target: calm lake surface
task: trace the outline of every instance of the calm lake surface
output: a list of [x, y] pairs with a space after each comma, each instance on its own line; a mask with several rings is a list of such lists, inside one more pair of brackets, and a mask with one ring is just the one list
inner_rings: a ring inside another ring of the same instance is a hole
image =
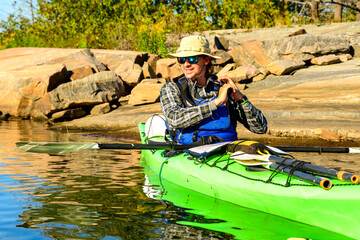
[[[44, 124], [27, 121], [0, 121], [0, 239], [151, 239], [287, 239], [291, 237], [298, 237], [316, 239], [349, 239], [341, 233], [336, 233], [227, 203], [179, 187], [171, 183], [159, 179], [146, 165], [140, 151], [110, 150], [88, 150], [58, 155], [28, 153], [16, 148], [15, 141], [31, 141], [44, 142], [49, 141], [64, 142], [68, 141], [89, 142], [136, 142], [131, 139], [106, 137], [100, 134], [80, 132], [60, 132], [48, 130]], [[360, 163], [359, 156], [343, 154], [325, 154], [303, 153], [294, 155], [302, 160], [320, 163], [324, 166], [338, 167], [360, 173]], [[187, 197], [191, 195], [191, 201]]]

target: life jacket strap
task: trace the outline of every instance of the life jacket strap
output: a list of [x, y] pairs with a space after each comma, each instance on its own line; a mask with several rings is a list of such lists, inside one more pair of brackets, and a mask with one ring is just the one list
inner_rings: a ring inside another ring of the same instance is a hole
[[196, 141], [194, 141], [194, 144], [197, 145], [205, 145], [215, 143], [222, 142], [226, 141], [225, 140], [214, 135], [209, 135], [211, 136], [204, 136], [200, 137], [200, 139]]
[[[169, 135], [171, 138], [172, 142], [177, 143], [178, 143], [177, 138], [178, 131], [176, 130], [172, 130], [166, 129], [166, 135]], [[168, 142], [170, 142], [170, 140], [166, 138], [164, 139]]]
[[198, 141], [197, 140], [198, 134], [198, 130], [194, 130], [192, 140], [194, 142]]

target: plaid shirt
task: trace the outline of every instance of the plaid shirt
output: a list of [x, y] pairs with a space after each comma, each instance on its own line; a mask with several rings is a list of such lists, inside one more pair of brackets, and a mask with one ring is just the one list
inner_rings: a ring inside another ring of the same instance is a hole
[[[170, 130], [184, 129], [185, 128], [196, 125], [204, 119], [210, 117], [217, 108], [214, 101], [212, 99], [218, 95], [218, 90], [213, 88], [214, 85], [219, 83], [211, 77], [208, 80], [207, 86], [203, 87], [195, 86], [192, 82], [190, 88], [193, 92], [193, 96], [204, 99], [209, 101], [200, 105], [194, 106], [183, 99], [179, 88], [175, 82], [169, 82], [164, 85], [160, 91], [160, 97], [161, 107], [166, 119], [167, 124]], [[255, 133], [262, 134], [267, 131], [267, 122], [262, 112], [252, 105], [250, 101], [240, 104], [231, 98], [228, 99], [227, 106], [229, 107], [230, 119], [232, 124], [236, 128], [238, 122], [242, 123], [246, 128]]]

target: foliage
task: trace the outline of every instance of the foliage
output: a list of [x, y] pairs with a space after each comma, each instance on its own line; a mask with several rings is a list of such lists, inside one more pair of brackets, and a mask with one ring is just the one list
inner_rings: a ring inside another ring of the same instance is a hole
[[166, 45], [166, 35], [165, 24], [161, 22], [160, 23], [152, 24], [153, 25], [144, 23], [138, 28], [137, 48], [136, 50], [138, 50], [146, 52], [155, 53], [164, 56], [168, 53]]
[[205, 0], [209, 13], [208, 17], [212, 19], [213, 23], [220, 28], [224, 29], [239, 28], [251, 28], [272, 27], [276, 25], [283, 25], [289, 23], [289, 14], [284, 3], [278, 0], [264, 0], [242, 1], [225, 0], [221, 1]]
[[29, 46], [38, 47], [45, 46], [41, 44], [41, 39], [35, 34], [33, 34], [31, 26], [29, 19], [25, 18], [21, 16], [16, 16], [13, 14], [8, 17], [8, 19], [5, 23], [5, 21], [0, 22], [0, 28], [2, 31], [0, 34], [0, 49], [6, 48], [17, 47], [25, 47]]
[[[343, 21], [356, 21], [356, 14], [360, 14], [360, 11], [356, 12], [358, 0], [348, 0], [344, 1], [334, 0], [287, 0], [288, 4], [288, 9], [292, 14], [293, 21], [299, 24], [318, 23], [332, 22], [337, 21], [334, 17], [335, 10], [336, 6], [342, 6], [342, 15]], [[316, 12], [316, 16], [313, 15], [315, 10]], [[314, 3], [316, 7], [314, 7]]]
[[[291, 19], [298, 21], [304, 21], [301, 17], [294, 18], [294, 5], [285, 4], [282, 0], [161, 0], [46, 0], [37, 0], [35, 16], [34, 21], [30, 20], [20, 13], [18, 16], [12, 15], [5, 21], [0, 22], [0, 49], [6, 48], [27, 46], [34, 47], [86, 48], [126, 49], [144, 51], [159, 54], [163, 56], [167, 54], [166, 42], [168, 34], [181, 34], [209, 30], [242, 28], [246, 29], [253, 28], [271, 27], [281, 25], [291, 25]], [[353, 19], [354, 13], [348, 10], [347, 17]]]

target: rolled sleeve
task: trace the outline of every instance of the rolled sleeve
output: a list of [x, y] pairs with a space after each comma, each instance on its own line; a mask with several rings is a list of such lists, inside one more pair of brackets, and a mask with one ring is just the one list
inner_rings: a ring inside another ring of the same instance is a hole
[[259, 110], [249, 101], [246, 102], [242, 104], [238, 104], [237, 108], [240, 113], [239, 115], [242, 119], [240, 120], [244, 125], [247, 128], [252, 132], [259, 134], [263, 134], [267, 132], [267, 121], [265, 117], [260, 110]]

